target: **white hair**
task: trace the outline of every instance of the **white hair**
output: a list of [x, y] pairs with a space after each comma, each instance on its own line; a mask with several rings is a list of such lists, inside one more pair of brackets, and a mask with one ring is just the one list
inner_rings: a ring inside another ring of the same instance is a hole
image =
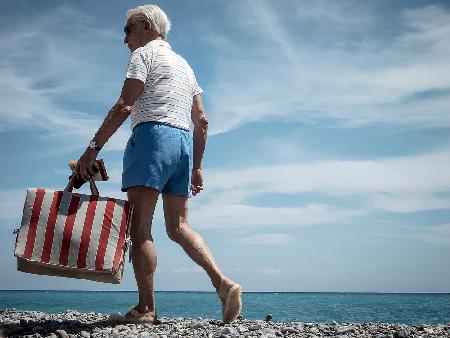
[[166, 39], [171, 27], [170, 21], [164, 11], [159, 7], [155, 5], [142, 5], [127, 11], [127, 19], [131, 19], [131, 23], [135, 23], [149, 20], [159, 35], [164, 39]]

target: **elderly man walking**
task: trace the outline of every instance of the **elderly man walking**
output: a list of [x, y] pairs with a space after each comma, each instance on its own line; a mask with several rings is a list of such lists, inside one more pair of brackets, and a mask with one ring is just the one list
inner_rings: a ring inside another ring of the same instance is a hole
[[[127, 143], [123, 159], [122, 190], [127, 192], [128, 198], [134, 205], [131, 223], [132, 261], [139, 294], [138, 304], [119, 320], [125, 323], [153, 323], [157, 320], [153, 282], [157, 261], [151, 230], [154, 211], [159, 195], [162, 194], [166, 230], [170, 239], [179, 244], [191, 258], [206, 271], [222, 303], [222, 319], [226, 324], [235, 320], [241, 311], [241, 287], [223, 274], [201, 236], [188, 226], [188, 198], [191, 192], [194, 196], [203, 190], [202, 161], [207, 135], [208, 124], [201, 97], [202, 90], [197, 83], [193, 70], [183, 58], [174, 52], [165, 40], [171, 25], [166, 15], [157, 5], [147, 5], [128, 10], [124, 41], [131, 53], [121, 94], [78, 162], [77, 175], [86, 180], [93, 175], [92, 167], [101, 148], [130, 115], [132, 134]], [[193, 124], [193, 133], [189, 132]]]

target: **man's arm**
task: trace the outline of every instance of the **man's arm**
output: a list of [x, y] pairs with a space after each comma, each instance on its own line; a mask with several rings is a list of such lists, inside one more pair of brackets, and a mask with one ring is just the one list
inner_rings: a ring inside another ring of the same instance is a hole
[[201, 171], [201, 166], [204, 152], [206, 144], [207, 134], [208, 122], [204, 108], [202, 102], [200, 94], [193, 97], [193, 105], [191, 111], [191, 117], [194, 125], [193, 138], [193, 170], [191, 182], [191, 186], [192, 192], [194, 196], [202, 190], [203, 190], [203, 179]]
[[123, 86], [120, 98], [118, 100], [108, 113], [105, 119], [94, 137], [98, 146], [102, 147], [124, 122], [128, 117], [131, 112], [133, 105], [137, 98], [142, 92], [145, 84], [141, 81], [136, 79], [126, 79]]
[[[131, 112], [133, 104], [142, 92], [144, 88], [144, 84], [142, 81], [135, 79], [126, 79], [123, 86], [120, 97], [108, 113], [99, 129], [95, 135], [94, 139], [99, 147], [102, 147], [124, 122]], [[77, 170], [78, 175], [82, 177], [85, 180], [94, 175], [92, 168], [98, 152], [89, 148], [88, 147], [78, 161]]]

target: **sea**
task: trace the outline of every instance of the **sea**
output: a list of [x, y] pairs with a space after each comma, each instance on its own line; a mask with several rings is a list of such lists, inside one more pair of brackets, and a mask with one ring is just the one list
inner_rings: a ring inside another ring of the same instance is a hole
[[[247, 319], [264, 320], [269, 313], [275, 321], [285, 322], [328, 323], [334, 321], [341, 323], [399, 323], [411, 325], [430, 324], [450, 324], [450, 293], [346, 293], [324, 292], [244, 292], [243, 297], [243, 307], [242, 316]], [[70, 309], [82, 312], [111, 313], [124, 313], [137, 302], [138, 293], [134, 291], [52, 291], [48, 290], [34, 291], [0, 290], [0, 310], [10, 309], [39, 311], [49, 313], [59, 313]], [[166, 291], [157, 291], [155, 295], [158, 313], [160, 317], [176, 318], [181, 317], [221, 319], [221, 305], [214, 292]]]

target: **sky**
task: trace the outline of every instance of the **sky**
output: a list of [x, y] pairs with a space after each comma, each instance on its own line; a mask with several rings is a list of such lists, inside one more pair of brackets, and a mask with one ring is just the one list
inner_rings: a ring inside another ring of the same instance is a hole
[[[205, 191], [190, 200], [190, 225], [204, 237], [224, 273], [241, 284], [245, 291], [402, 292], [450, 292], [450, 3], [446, 1], [261, 1], [190, 1], [158, 1], [173, 23], [167, 42], [188, 61], [204, 91], [202, 95], [209, 121], [209, 132], [204, 162]], [[126, 10], [144, 3], [133, 1], [46, 1], [19, 0], [0, 2], [0, 150], [2, 155], [0, 182], [0, 289], [137, 290], [131, 264], [126, 264], [124, 279], [120, 285], [26, 274], [16, 271], [13, 230], [20, 226], [26, 189], [33, 187], [61, 190], [66, 186], [70, 172], [67, 161], [79, 158], [120, 93], [130, 52], [122, 42]], [[213, 290], [209, 279], [166, 234], [160, 201], [153, 221], [153, 235], [158, 255], [158, 266], [155, 278], [155, 290]], [[111, 180], [97, 183], [102, 196], [126, 199], [126, 194], [120, 192], [123, 151], [131, 131], [128, 119], [100, 152]]]

